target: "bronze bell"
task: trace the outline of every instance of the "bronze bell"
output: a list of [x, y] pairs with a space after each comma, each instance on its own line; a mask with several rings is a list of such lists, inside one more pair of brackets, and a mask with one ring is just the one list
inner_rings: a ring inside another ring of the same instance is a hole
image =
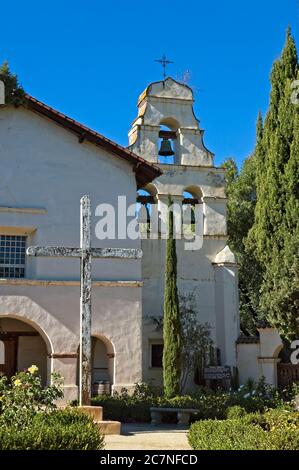
[[163, 138], [159, 152], [159, 155], [162, 156], [170, 156], [174, 155], [174, 152], [172, 148], [170, 140]]

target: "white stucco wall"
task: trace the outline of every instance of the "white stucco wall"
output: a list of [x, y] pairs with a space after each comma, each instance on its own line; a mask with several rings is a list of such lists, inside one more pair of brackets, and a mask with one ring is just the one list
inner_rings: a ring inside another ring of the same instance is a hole
[[277, 366], [280, 361], [279, 354], [283, 347], [282, 341], [278, 331], [276, 328], [267, 327], [259, 329], [259, 339], [253, 344], [246, 344], [239, 342], [237, 346], [237, 363], [239, 374], [240, 383], [245, 382], [249, 377], [257, 381], [263, 377], [267, 384], [277, 387]]
[[254, 343], [250, 344], [237, 344], [237, 357], [239, 385], [245, 384], [248, 379], [253, 379], [254, 381], [258, 381], [261, 375], [261, 369], [258, 363], [257, 359], [259, 355], [259, 343]]
[[[48, 354], [54, 357], [48, 369], [48, 380], [50, 372], [54, 370], [59, 371], [64, 378], [66, 387], [73, 387], [73, 392], [76, 393], [76, 358], [55, 357], [67, 354], [76, 355], [79, 343], [79, 284], [67, 283], [63, 285], [42, 286], [36, 285], [13, 285], [8, 281], [1, 281], [0, 290], [0, 317], [16, 318], [29, 324], [41, 334], [48, 346]], [[113, 381], [115, 389], [119, 389], [124, 386], [129, 388], [142, 379], [141, 365], [142, 350], [141, 339], [141, 286], [123, 287], [113, 286], [93, 287], [92, 303], [93, 307], [92, 336], [107, 338], [111, 343], [115, 352]]]
[[237, 269], [236, 264], [223, 263], [223, 264], [214, 264], [215, 272], [215, 307], [217, 344], [220, 351], [222, 365], [229, 366], [233, 368], [237, 366], [236, 341], [239, 336], [240, 328], [238, 304], [238, 286]]
[[152, 185], [156, 187], [158, 194], [162, 194], [166, 195], [170, 194], [175, 195], [182, 195], [183, 191], [186, 187], [194, 186], [200, 188], [204, 198], [213, 198], [214, 203], [217, 203], [217, 198], [226, 201], [225, 194], [225, 189], [224, 170], [220, 168], [206, 168], [198, 166], [176, 165], [167, 165], [159, 164], [159, 167], [163, 170], [163, 174], [152, 182]]
[[[22, 108], [5, 107], [0, 109], [0, 158], [1, 166], [0, 189], [0, 234], [28, 234], [28, 245], [79, 246], [80, 239], [79, 228], [80, 198], [85, 194], [89, 194], [92, 202], [92, 246], [105, 247], [140, 248], [140, 241], [127, 239], [115, 240], [97, 240], [94, 230], [97, 219], [94, 214], [97, 204], [108, 203], [117, 208], [118, 195], [126, 195], [128, 206], [136, 202], [136, 188], [135, 175], [130, 164], [100, 148], [88, 143], [79, 144], [76, 136], [50, 121]], [[63, 357], [67, 355], [76, 355], [79, 341], [79, 260], [27, 258], [26, 263], [26, 280], [17, 282], [0, 280], [0, 314], [12, 318], [24, 319], [43, 334], [52, 358], [48, 367], [48, 377], [51, 370], [59, 370], [65, 378], [69, 398], [75, 398], [77, 357]], [[141, 279], [141, 260], [95, 260], [93, 264], [93, 279], [103, 281], [128, 281], [124, 288], [115, 283], [93, 287], [93, 334], [107, 337], [113, 344], [115, 351], [114, 384], [131, 386], [141, 378], [141, 288], [137, 281]]]
[[[1, 206], [8, 206], [26, 208], [45, 208], [46, 214], [7, 212], [0, 212], [0, 231], [5, 227], [26, 227], [33, 231], [28, 242], [34, 244], [79, 246], [79, 224], [80, 198], [85, 194], [90, 194], [93, 209], [93, 227], [98, 219], [94, 215], [95, 207], [101, 203], [110, 203], [117, 208], [118, 195], [126, 195], [128, 204], [134, 203], [136, 198], [136, 189], [135, 176], [129, 163], [89, 143], [79, 144], [76, 136], [50, 121], [22, 108], [7, 107], [0, 110], [0, 148], [1, 170], [0, 196]], [[43, 258], [29, 260], [26, 276], [48, 279], [79, 279], [78, 260], [41, 259]], [[100, 279], [133, 279], [140, 278], [140, 264], [130, 261], [124, 265], [123, 261], [101, 261], [93, 263], [93, 277]], [[97, 240], [93, 231], [92, 242], [94, 246], [102, 247], [106, 246], [135, 247], [139, 242], [128, 240]]]

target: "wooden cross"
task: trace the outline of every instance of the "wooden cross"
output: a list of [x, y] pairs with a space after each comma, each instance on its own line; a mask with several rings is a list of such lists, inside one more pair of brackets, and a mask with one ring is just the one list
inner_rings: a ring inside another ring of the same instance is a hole
[[89, 196], [85, 195], [80, 199], [80, 248], [68, 247], [51, 247], [47, 246], [43, 247], [35, 246], [31, 246], [27, 248], [27, 255], [33, 256], [52, 257], [63, 257], [80, 258], [81, 263], [80, 276], [80, 363], [79, 386], [79, 405], [90, 405], [91, 393], [91, 282], [91, 266], [92, 258], [105, 258], [138, 259], [142, 257], [142, 249], [104, 248], [91, 248], [91, 205]]

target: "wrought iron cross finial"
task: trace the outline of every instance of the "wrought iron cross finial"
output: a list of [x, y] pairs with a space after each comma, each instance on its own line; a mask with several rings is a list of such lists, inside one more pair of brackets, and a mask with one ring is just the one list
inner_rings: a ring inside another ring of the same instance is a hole
[[174, 62], [167, 59], [165, 54], [164, 53], [161, 59], [154, 60], [157, 62], [161, 64], [163, 68], [163, 80], [165, 80], [166, 76], [166, 68], [168, 64], [174, 63]]

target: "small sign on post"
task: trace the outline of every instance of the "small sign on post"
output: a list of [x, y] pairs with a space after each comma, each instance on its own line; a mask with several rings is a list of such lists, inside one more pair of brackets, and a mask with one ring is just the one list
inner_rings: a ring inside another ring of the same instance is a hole
[[212, 366], [204, 368], [204, 378], [207, 380], [218, 380], [229, 379], [231, 378], [231, 374], [230, 367], [228, 366]]
[[207, 387], [211, 388], [211, 381], [217, 380], [222, 382], [222, 385], [225, 390], [229, 389], [231, 385], [231, 371], [229, 366], [212, 366], [204, 368], [204, 378], [206, 382]]

